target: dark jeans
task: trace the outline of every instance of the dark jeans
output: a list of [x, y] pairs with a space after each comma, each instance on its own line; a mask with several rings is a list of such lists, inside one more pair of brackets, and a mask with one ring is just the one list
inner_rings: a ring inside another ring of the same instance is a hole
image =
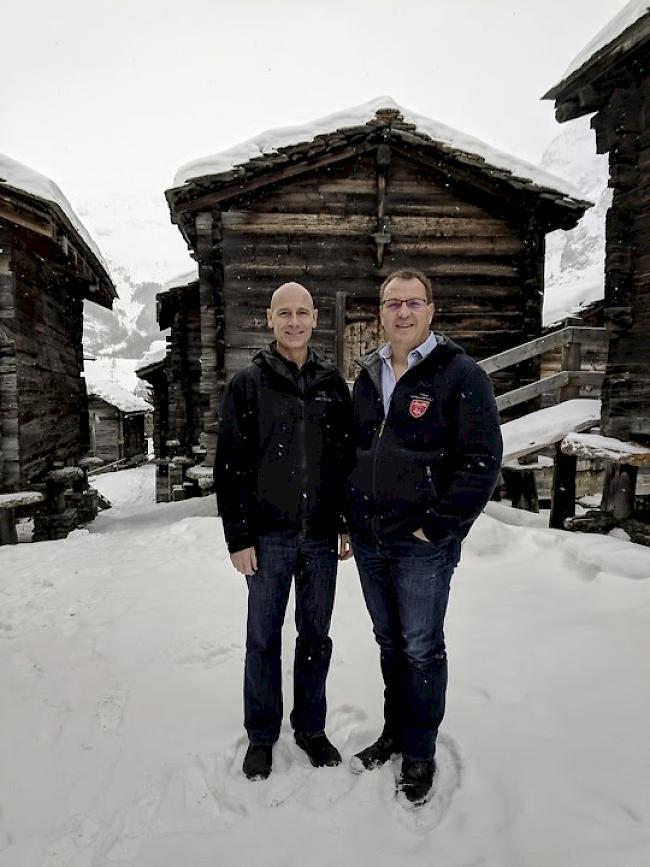
[[436, 543], [427, 543], [412, 537], [394, 543], [370, 545], [353, 538], [352, 542], [366, 604], [372, 620], [375, 637], [379, 645], [381, 668], [385, 686], [384, 698], [385, 733], [401, 742], [403, 755], [415, 760], [428, 760], [434, 756], [438, 729], [444, 715], [447, 678], [447, 661], [443, 629], [451, 577], [460, 555], [460, 543], [452, 537]]
[[328, 635], [334, 602], [337, 565], [337, 538], [313, 539], [294, 532], [275, 532], [260, 537], [257, 546], [258, 572], [247, 578], [249, 593], [244, 688], [245, 725], [250, 741], [270, 745], [278, 739], [283, 715], [281, 657], [281, 635], [292, 579], [295, 575], [295, 617], [297, 636], [295, 649], [293, 710], [290, 719], [294, 730], [306, 733], [317, 733], [324, 730], [326, 711], [325, 685], [331, 657], [332, 643]]

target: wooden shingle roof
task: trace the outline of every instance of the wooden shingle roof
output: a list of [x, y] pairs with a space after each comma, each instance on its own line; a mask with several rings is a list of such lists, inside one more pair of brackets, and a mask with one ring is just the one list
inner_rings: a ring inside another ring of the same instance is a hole
[[515, 157], [503, 153], [476, 139], [437, 122], [402, 109], [389, 98], [384, 97], [369, 103], [303, 126], [266, 133], [227, 151], [189, 163], [177, 173], [174, 186], [166, 192], [173, 222], [178, 223], [183, 233], [187, 216], [199, 210], [220, 206], [242, 195], [348, 158], [375, 150], [382, 144], [387, 144], [436, 169], [494, 193], [507, 192], [510, 196], [532, 199], [546, 211], [547, 220], [555, 229], [573, 226], [590, 204], [567, 182]]

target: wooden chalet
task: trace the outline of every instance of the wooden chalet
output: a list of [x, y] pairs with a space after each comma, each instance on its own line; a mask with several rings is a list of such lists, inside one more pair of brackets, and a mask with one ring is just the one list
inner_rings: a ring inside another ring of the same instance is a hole
[[199, 492], [199, 486], [187, 483], [186, 470], [196, 462], [203, 462], [206, 450], [200, 441], [204, 415], [209, 406], [209, 401], [201, 391], [201, 321], [198, 278], [194, 272], [170, 282], [164, 291], [157, 295], [157, 320], [162, 330], [170, 329], [166, 356], [140, 368], [135, 373], [151, 387], [154, 410], [153, 441], [157, 467], [157, 502], [165, 502]]
[[[47, 489], [45, 499], [55, 502], [56, 515], [48, 522], [42, 514], [40, 537], [62, 535], [76, 523], [77, 511], [67, 508], [58, 490], [79, 473], [60, 472], [72, 468], [87, 454], [89, 443], [88, 407], [83, 374], [82, 330], [84, 298], [110, 309], [116, 293], [100, 254], [59, 189], [49, 180], [7, 157], [0, 156], [0, 494], [17, 509], [23, 500], [17, 494], [33, 492], [35, 484]], [[5, 521], [5, 537], [11, 542], [13, 517]], [[33, 496], [25, 498], [25, 504], [34, 502]], [[49, 474], [53, 471], [59, 474], [55, 481]]]
[[[543, 98], [554, 100], [557, 120], [563, 122], [592, 113], [591, 125], [595, 132], [598, 153], [609, 153], [610, 185], [613, 197], [606, 224], [605, 295], [602, 316], [611, 336], [602, 391], [601, 434], [619, 444], [606, 446], [565, 443], [566, 453], [608, 461], [602, 508], [619, 520], [627, 520], [634, 511], [637, 473], [649, 463], [647, 455], [641, 460], [629, 441], [650, 447], [650, 123], [650, 11], [646, 2], [632, 0], [575, 59], [559, 82]], [[636, 539], [650, 544], [650, 528], [646, 527]], [[587, 525], [576, 520], [582, 530]]]
[[145, 459], [147, 452], [145, 425], [146, 416], [153, 412], [153, 406], [146, 401], [132, 394], [115, 382], [106, 380], [88, 383], [87, 387], [89, 404], [90, 454], [108, 464], [115, 463], [133, 463]]
[[624, 440], [632, 438], [650, 441], [650, 242], [650, 125], [647, 120], [650, 109], [650, 14], [647, 3], [633, 2], [627, 4], [618, 16], [574, 61], [560, 83], [551, 89], [543, 98], [555, 100], [557, 120], [563, 122], [587, 114], [594, 114], [590, 124], [595, 131], [598, 153], [609, 153], [610, 177], [613, 199], [607, 218], [604, 319], [611, 335], [605, 381], [603, 387], [602, 430], [605, 435]]
[[[224, 384], [269, 338], [265, 312], [272, 290], [284, 281], [298, 280], [312, 292], [319, 311], [319, 324], [313, 345], [335, 361], [348, 380], [354, 377], [354, 358], [378, 345], [378, 287], [393, 269], [410, 266], [423, 270], [433, 281], [437, 308], [435, 327], [460, 342], [472, 356], [481, 359], [541, 335], [545, 234], [557, 228], [572, 228], [588, 206], [564, 182], [465, 135], [401, 109], [387, 97], [371, 103], [298, 129], [269, 133], [222, 154], [195, 162], [180, 170], [167, 196], [171, 214], [198, 264], [197, 281], [159, 299], [159, 324], [185, 329], [182, 339], [192, 344], [192, 387], [198, 395], [185, 415], [188, 423], [185, 450], [201, 441], [210, 464], [215, 446], [218, 404]], [[495, 377], [498, 390], [505, 390], [537, 378], [535, 362]], [[167, 368], [170, 396], [181, 369]], [[192, 327], [181, 325], [191, 314]]]

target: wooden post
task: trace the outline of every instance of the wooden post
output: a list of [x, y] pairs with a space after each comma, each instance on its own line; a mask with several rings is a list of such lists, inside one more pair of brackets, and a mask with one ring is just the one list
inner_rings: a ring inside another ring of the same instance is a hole
[[219, 357], [217, 311], [217, 283], [220, 292], [223, 288], [215, 259], [215, 238], [217, 217], [210, 211], [196, 214], [195, 219], [196, 241], [199, 277], [201, 336], [201, 350], [200, 363], [201, 369], [200, 392], [207, 397], [207, 407], [203, 415], [203, 430], [200, 437], [200, 443], [207, 449], [206, 461], [212, 464], [216, 447], [219, 395], [219, 376], [223, 372]]
[[335, 304], [335, 363], [340, 373], [344, 376], [344, 359], [346, 312], [346, 292], [337, 290]]
[[15, 523], [15, 509], [11, 507], [0, 508], [0, 545], [17, 544], [17, 533]]
[[381, 268], [384, 261], [385, 249], [391, 242], [392, 238], [388, 228], [388, 224], [385, 212], [387, 177], [388, 169], [391, 159], [391, 151], [390, 146], [384, 143], [379, 145], [376, 154], [377, 178], [377, 229], [373, 236], [376, 246], [376, 267]]
[[[577, 342], [572, 342], [562, 347], [561, 362], [561, 371], [576, 372], [580, 371], [582, 362], [581, 353], [581, 344]], [[569, 384], [560, 389], [560, 400], [563, 401], [574, 399], [579, 397], [580, 385]], [[579, 317], [569, 317], [564, 320], [563, 327], [578, 326], [583, 325], [583, 320]]]
[[634, 510], [635, 495], [638, 467], [625, 464], [618, 464], [607, 460], [606, 464], [603, 495], [600, 510], [610, 512], [617, 522], [630, 518]]
[[564, 519], [575, 516], [576, 481], [577, 456], [564, 454], [561, 450], [561, 443], [556, 443], [554, 470], [551, 497], [551, 509], [549, 527], [564, 529]]

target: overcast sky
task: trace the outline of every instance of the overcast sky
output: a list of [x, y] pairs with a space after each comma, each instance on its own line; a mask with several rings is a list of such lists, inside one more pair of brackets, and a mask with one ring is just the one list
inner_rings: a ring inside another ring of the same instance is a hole
[[[0, 51], [0, 151], [55, 179], [88, 224], [111, 244], [109, 221], [137, 222], [137, 200], [158, 201], [164, 218], [163, 195], [180, 164], [238, 143], [266, 129], [303, 123], [387, 93], [403, 105], [536, 163], [558, 129], [551, 103], [539, 99], [559, 78], [574, 57], [624, 4], [617, 0], [300, 0], [46, 0], [0, 0], [2, 47]], [[131, 203], [119, 215], [119, 198]]]

